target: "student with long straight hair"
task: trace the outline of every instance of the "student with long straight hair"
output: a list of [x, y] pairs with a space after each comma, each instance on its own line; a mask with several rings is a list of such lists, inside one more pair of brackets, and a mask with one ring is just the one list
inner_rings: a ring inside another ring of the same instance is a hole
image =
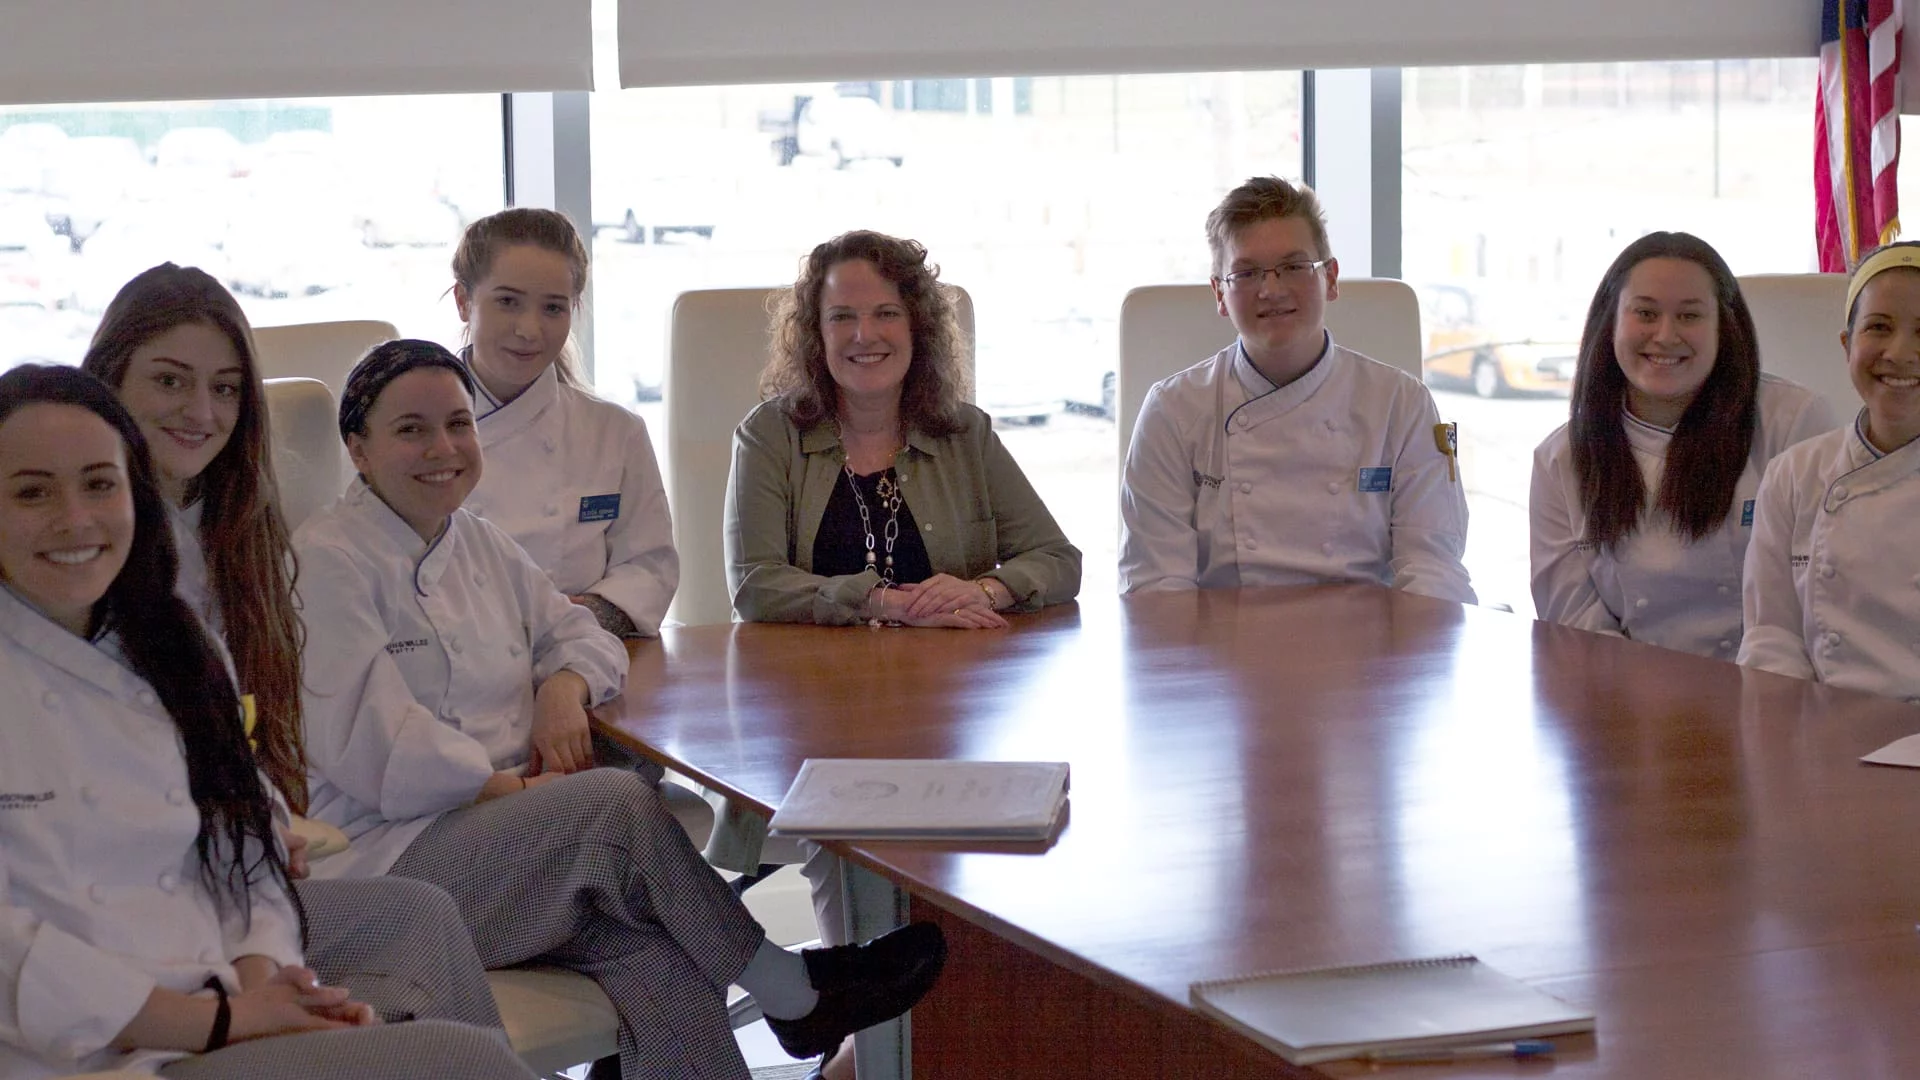
[[1741, 664], [1920, 703], [1920, 545], [1913, 542], [1914, 523], [1920, 520], [1920, 243], [1888, 244], [1864, 258], [1851, 276], [1840, 339], [1853, 385], [1865, 404], [1852, 423], [1793, 448], [1769, 466], [1758, 493], [1753, 541], [1747, 553], [1744, 604], [1747, 630], [1738, 656]]
[[[308, 795], [299, 690], [302, 627], [293, 601], [296, 569], [269, 452], [270, 427], [250, 326], [234, 296], [206, 272], [169, 263], [147, 269], [123, 286], [105, 311], [81, 367], [114, 389], [145, 436], [181, 568], [176, 591], [231, 656], [241, 689], [255, 697], [254, 747], [263, 769], [294, 813], [305, 813]], [[302, 881], [295, 888], [308, 913], [307, 961], [328, 982], [343, 985], [389, 1018], [432, 1016], [497, 1027], [501, 1023], [481, 964], [449, 896], [417, 881]], [[301, 843], [292, 839], [295, 874], [306, 872]]]
[[435, 1073], [523, 1079], [529, 1075], [494, 1032], [441, 1021], [378, 1027], [373, 1012], [302, 967], [302, 915], [275, 832], [271, 791], [247, 745], [238, 693], [221, 652], [175, 589], [176, 559], [163, 499], [151, 475], [141, 431], [109, 388], [72, 367], [25, 365], [0, 376], [0, 679], [11, 699], [0, 718], [0, 789], [8, 799], [0, 820], [0, 1075], [27, 1080], [112, 1068], [187, 1078], [351, 1077], [402, 1080]]
[[1535, 451], [1530, 510], [1532, 590], [1539, 619], [1732, 661], [1741, 642], [1741, 567], [1752, 528], [1755, 495], [1768, 462], [1790, 446], [1832, 428], [1831, 412], [1821, 397], [1789, 381], [1762, 373], [1753, 320], [1730, 269], [1712, 246], [1686, 233], [1656, 231], [1629, 244], [1610, 266], [1594, 295], [1583, 331], [1568, 423], [1551, 434]]
[[627, 1079], [747, 1076], [728, 1018], [724, 991], [736, 983], [755, 995], [783, 1047], [798, 1058], [822, 1053], [856, 1030], [899, 1014], [930, 988], [945, 959], [938, 927], [918, 923], [864, 946], [791, 954], [773, 944], [670, 816], [657, 790], [631, 771], [603, 767], [575, 773], [529, 771], [536, 716], [586, 727], [586, 711], [619, 694], [628, 668], [625, 648], [582, 606], [571, 603], [501, 528], [460, 508], [484, 472], [469, 368], [437, 344], [404, 339], [374, 347], [350, 373], [342, 399], [339, 428], [360, 476], [338, 503], [303, 524], [296, 536], [308, 625], [305, 708], [315, 817], [341, 827], [355, 842], [316, 872], [361, 876], [386, 873], [436, 883], [453, 895], [487, 965], [502, 966], [539, 958], [589, 974], [604, 988], [620, 1016], [620, 1073]]

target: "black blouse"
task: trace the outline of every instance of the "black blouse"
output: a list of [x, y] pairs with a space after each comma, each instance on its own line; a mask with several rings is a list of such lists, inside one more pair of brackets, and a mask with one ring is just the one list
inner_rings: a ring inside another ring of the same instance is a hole
[[[812, 561], [813, 573], [829, 577], [857, 574], [866, 568], [866, 537], [854, 488], [855, 478], [843, 470], [822, 516], [813, 549]], [[897, 538], [892, 551], [895, 584], [909, 584], [924, 581], [933, 574], [926, 548], [910, 509], [903, 498], [899, 506]], [[895, 471], [890, 467], [882, 472], [858, 477], [858, 498], [864, 500], [871, 521], [876, 557], [875, 572], [884, 570], [887, 555], [885, 533], [890, 514], [876, 490], [883, 478], [895, 479]]]

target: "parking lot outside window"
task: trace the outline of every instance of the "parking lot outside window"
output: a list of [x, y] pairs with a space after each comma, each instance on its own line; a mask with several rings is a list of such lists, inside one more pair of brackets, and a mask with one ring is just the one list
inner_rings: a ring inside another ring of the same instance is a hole
[[1088, 592], [1114, 589], [1118, 467], [1110, 410], [1120, 302], [1130, 288], [1151, 283], [1204, 283], [1210, 270], [1202, 222], [1223, 193], [1255, 173], [1299, 174], [1299, 73], [1250, 73], [913, 80], [597, 92], [592, 97], [596, 379], [603, 395], [636, 402], [659, 441], [666, 327], [674, 297], [687, 289], [786, 285], [812, 246], [849, 228], [871, 228], [919, 239], [950, 281], [971, 293], [977, 317], [977, 397], [1072, 540], [1084, 549]]
[[235, 291], [255, 326], [348, 318], [391, 321], [404, 333], [458, 344], [459, 323], [446, 292], [450, 251], [466, 221], [500, 208], [503, 196], [500, 106], [497, 95], [444, 96], [25, 106], [0, 106], [0, 368], [31, 360], [78, 363], [106, 302], [136, 273], [164, 261], [203, 267]]

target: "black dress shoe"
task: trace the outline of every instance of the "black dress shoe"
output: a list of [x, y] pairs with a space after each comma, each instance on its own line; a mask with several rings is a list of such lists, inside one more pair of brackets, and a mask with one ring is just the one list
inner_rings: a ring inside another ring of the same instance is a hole
[[786, 1021], [767, 1016], [767, 1023], [786, 1052], [797, 1059], [832, 1053], [846, 1036], [898, 1016], [910, 1009], [934, 984], [943, 968], [946, 952], [944, 936], [937, 925], [923, 922], [895, 930], [864, 945], [805, 950], [801, 954], [819, 1001], [813, 1010], [803, 1017]]

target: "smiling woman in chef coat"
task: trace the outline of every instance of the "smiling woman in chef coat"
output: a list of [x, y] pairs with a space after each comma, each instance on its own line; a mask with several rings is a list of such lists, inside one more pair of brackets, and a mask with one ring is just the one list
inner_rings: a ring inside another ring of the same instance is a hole
[[274, 835], [269, 788], [245, 742], [239, 698], [220, 652], [175, 589], [175, 556], [167, 517], [138, 427], [106, 386], [72, 367], [25, 365], [0, 376], [0, 673], [12, 703], [0, 716], [0, 1075], [26, 1080], [113, 1067], [173, 1077], [412, 1077], [452, 1069], [465, 1076], [529, 1076], [492, 1032], [439, 1020], [377, 1028], [369, 1008], [317, 983], [301, 963], [301, 913], [289, 894], [287, 860]]
[[1741, 664], [1920, 703], [1920, 546], [1912, 535], [1920, 514], [1920, 244], [1898, 243], [1879, 249], [1863, 259], [1850, 280], [1841, 342], [1853, 385], [1865, 403], [1854, 422], [1797, 446], [1769, 466], [1757, 498], [1753, 541], [1747, 553], [1744, 598], [1746, 629], [1739, 656]]
[[1754, 499], [1767, 463], [1793, 445], [1833, 427], [1831, 412], [1822, 398], [1797, 384], [1762, 373], [1752, 317], [1729, 267], [1712, 246], [1686, 233], [1656, 231], [1629, 244], [1609, 268], [1592, 300], [1582, 336], [1569, 422], [1548, 436], [1535, 452], [1530, 509], [1532, 590], [1539, 619], [1732, 661], [1741, 641], [1741, 568], [1754, 521]]
[[470, 343], [462, 355], [475, 384], [478, 436], [489, 466], [466, 508], [496, 524], [520, 544], [569, 599], [590, 609], [602, 627], [620, 636], [655, 636], [677, 586], [679, 571], [666, 495], [646, 425], [639, 415], [592, 394], [562, 356], [588, 279], [588, 255], [578, 233], [565, 215], [546, 209], [513, 207], [469, 225], [453, 258], [453, 294]]
[[[141, 429], [168, 515], [180, 568], [176, 591], [228, 653], [241, 689], [256, 700], [252, 741], [258, 761], [293, 813], [305, 813], [308, 793], [299, 696], [301, 626], [293, 600], [295, 567], [269, 451], [270, 427], [250, 326], [236, 299], [212, 275], [167, 263], [146, 270], [125, 284], [107, 307], [81, 366], [114, 389]], [[497, 1027], [501, 1024], [485, 975], [450, 897], [425, 883], [393, 880], [301, 880], [294, 886], [307, 916], [306, 960], [324, 980], [349, 988], [387, 1017], [438, 1017]], [[296, 878], [306, 871], [297, 839], [291, 862]]]
[[621, 1071], [624, 1077], [747, 1077], [728, 1019], [724, 991], [736, 982], [756, 996], [783, 1046], [797, 1057], [824, 1051], [849, 1033], [902, 1012], [930, 987], [945, 957], [938, 929], [921, 923], [834, 959], [835, 985], [815, 987], [812, 961], [777, 948], [691, 844], [652, 786], [630, 771], [606, 768], [573, 772], [549, 768], [538, 746], [579, 746], [589, 730], [586, 710], [617, 695], [627, 672], [627, 651], [584, 607], [571, 603], [501, 528], [460, 508], [484, 470], [468, 368], [433, 342], [402, 340], [375, 347], [348, 375], [339, 426], [360, 476], [338, 503], [306, 522], [296, 534], [307, 634], [304, 694], [314, 817], [343, 828], [353, 846], [316, 867], [320, 875], [390, 874], [436, 883], [453, 895], [488, 967], [543, 958], [583, 971], [602, 985], [620, 1016]]

